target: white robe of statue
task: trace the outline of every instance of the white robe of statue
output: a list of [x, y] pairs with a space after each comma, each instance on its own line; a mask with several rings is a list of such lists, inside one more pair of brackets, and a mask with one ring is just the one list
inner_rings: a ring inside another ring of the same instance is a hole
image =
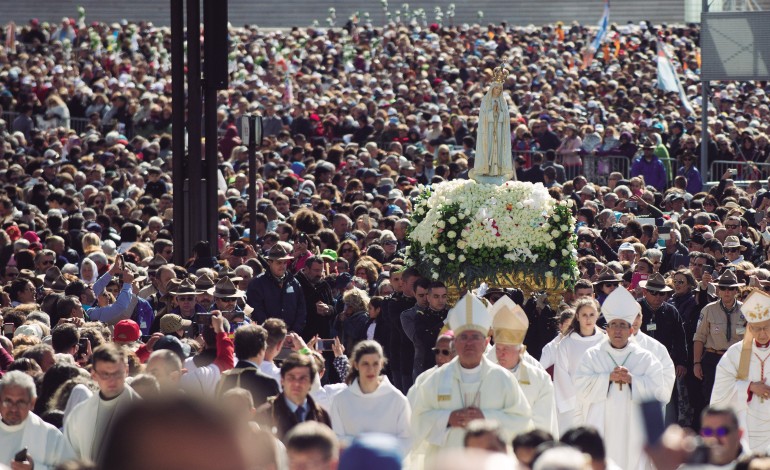
[[[586, 415], [585, 424], [595, 427], [603, 437], [608, 457], [622, 468], [627, 470], [651, 467], [643, 452], [645, 440], [644, 424], [639, 405], [645, 401], [656, 400], [663, 402], [669, 398], [671, 389], [666, 387], [662, 365], [650, 352], [643, 349], [634, 341], [630, 341], [624, 349], [614, 349], [608, 339], [586, 350], [573, 380], [578, 391], [578, 398]], [[632, 384], [623, 384], [622, 389], [618, 384], [610, 382], [609, 377], [617, 365], [626, 367], [632, 376]]]
[[412, 434], [416, 445], [424, 441], [428, 443], [428, 453], [432, 454], [442, 448], [462, 448], [465, 433], [464, 429], [448, 426], [449, 416], [453, 411], [473, 405], [480, 409], [486, 419], [496, 420], [501, 425], [505, 441], [509, 442], [515, 435], [532, 429], [531, 411], [527, 401], [514, 375], [482, 356], [479, 382], [469, 383], [463, 382], [459, 359], [455, 358], [447, 364], [429, 374], [414, 390], [414, 405], [412, 409]]
[[514, 174], [511, 146], [511, 138], [509, 109], [503, 93], [502, 83], [493, 82], [481, 103], [479, 117], [474, 168], [471, 177], [488, 176], [503, 177], [503, 181], [512, 178]]
[[[755, 342], [752, 346], [752, 353], [747, 380], [740, 380], [736, 379], [743, 343], [739, 342], [731, 346], [719, 361], [716, 372], [714, 385], [711, 398], [711, 405], [731, 406], [736, 412], [741, 426], [745, 429], [748, 436], [748, 446], [752, 452], [764, 452], [770, 450], [770, 399], [761, 399], [755, 396], [749, 397], [748, 390], [750, 382], [762, 382], [761, 361], [770, 356], [770, 348], [758, 348]], [[765, 365], [765, 379], [770, 373], [770, 360]], [[770, 380], [764, 381], [770, 385]]]

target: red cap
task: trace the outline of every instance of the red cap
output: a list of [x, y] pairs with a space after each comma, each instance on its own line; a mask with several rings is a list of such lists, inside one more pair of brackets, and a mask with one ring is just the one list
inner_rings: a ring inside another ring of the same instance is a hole
[[141, 335], [140, 329], [138, 324], [132, 320], [121, 320], [114, 326], [114, 340], [117, 342], [133, 342], [138, 340]]

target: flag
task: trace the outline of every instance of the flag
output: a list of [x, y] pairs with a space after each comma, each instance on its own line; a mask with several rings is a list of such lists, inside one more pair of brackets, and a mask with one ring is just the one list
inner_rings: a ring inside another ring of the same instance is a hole
[[14, 22], [10, 22], [6, 29], [6, 38], [5, 45], [7, 53], [14, 54], [16, 53], [16, 26]]
[[604, 11], [598, 25], [598, 29], [596, 37], [583, 53], [583, 62], [581, 68], [584, 69], [588, 67], [593, 60], [595, 54], [599, 49], [607, 34], [609, 28], [610, 0], [605, 0]]
[[695, 113], [677, 75], [675, 67], [662, 42], [658, 38], [657, 45], [657, 88], [661, 89], [668, 92], [674, 92], [678, 93], [681, 102], [689, 114]]

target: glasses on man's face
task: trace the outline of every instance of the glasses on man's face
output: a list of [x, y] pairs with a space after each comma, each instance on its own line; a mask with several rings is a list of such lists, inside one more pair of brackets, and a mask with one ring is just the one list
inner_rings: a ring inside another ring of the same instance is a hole
[[722, 291], [737, 291], [737, 287], [719, 287], [718, 289]]
[[622, 331], [630, 329], [630, 325], [626, 323], [612, 323], [607, 326], [608, 329], [613, 330], [618, 330]]
[[736, 229], [740, 227], [740, 225], [738, 224], [725, 224], [725, 228], [730, 229]]
[[237, 300], [237, 298], [235, 297], [223, 297], [219, 299], [223, 302], [236, 302]]
[[446, 349], [432, 348], [432, 352], [436, 355], [450, 356], [450, 351]]
[[754, 334], [762, 333], [766, 333], [770, 330], [770, 326], [766, 326], [760, 327], [753, 325], [749, 325], [749, 330]]
[[387, 241], [382, 244], [387, 245], [393, 246], [397, 245], [397, 241]]
[[177, 299], [177, 301], [184, 302], [191, 302], [195, 300], [195, 297], [193, 296], [178, 296]]
[[54, 261], [52, 260], [43, 260], [42, 259], [41, 264], [46, 265], [50, 265], [54, 264]]
[[739, 249], [737, 248], [726, 248], [725, 251], [727, 253], [735, 253], [739, 251]]
[[647, 290], [648, 293], [654, 296], [661, 297], [665, 296], [668, 294], [665, 292], [659, 291], [655, 291]]
[[734, 430], [727, 426], [721, 426], [716, 428], [706, 427], [702, 427], [700, 433], [702, 437], [713, 437], [722, 438], [727, 436]]
[[26, 409], [30, 406], [31, 402], [26, 400], [19, 400], [15, 401], [10, 399], [5, 399], [1, 402], [3, 407], [8, 408]]

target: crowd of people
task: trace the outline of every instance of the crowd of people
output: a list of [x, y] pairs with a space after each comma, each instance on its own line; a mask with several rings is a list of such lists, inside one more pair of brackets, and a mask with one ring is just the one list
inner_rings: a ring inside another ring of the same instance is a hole
[[[80, 18], [5, 27], [0, 52], [0, 135], [3, 157], [0, 161], [0, 265], [3, 334], [0, 338], [0, 463], [13, 469], [52, 468], [184, 468], [531, 468], [632, 468], [652, 465], [663, 470], [687, 462], [750, 466], [768, 447], [770, 391], [763, 372], [768, 349], [770, 270], [766, 179], [768, 103], [765, 83], [719, 84], [708, 106], [708, 162], [733, 161], [726, 172], [699, 173], [702, 128], [675, 94], [656, 89], [656, 41], [671, 48], [695, 111], [700, 108], [698, 26], [616, 25], [592, 59], [583, 54], [592, 32], [577, 24], [528, 27], [394, 23], [380, 28], [351, 19], [342, 29], [300, 28], [269, 33], [252, 26], [230, 29], [230, 87], [218, 93], [219, 168], [227, 187], [218, 193], [218, 247], [201, 241], [175, 265], [171, 140], [170, 31], [147, 23], [87, 23]], [[511, 125], [511, 158], [517, 179], [545, 185], [554, 199], [573, 201], [581, 278], [557, 306], [515, 288], [476, 286], [452, 307], [447, 285], [423, 277], [407, 257], [412, 199], [423, 185], [467, 177], [474, 164], [478, 110], [495, 68], [504, 63], [510, 73], [502, 83]], [[646, 443], [638, 403], [660, 401], [669, 428], [658, 443]], [[249, 113], [262, 114], [264, 141], [253, 169], [240, 136], [241, 120]], [[258, 173], [257, 214], [247, 211], [248, 171]], [[256, 218], [256, 233], [245, 230]]]

